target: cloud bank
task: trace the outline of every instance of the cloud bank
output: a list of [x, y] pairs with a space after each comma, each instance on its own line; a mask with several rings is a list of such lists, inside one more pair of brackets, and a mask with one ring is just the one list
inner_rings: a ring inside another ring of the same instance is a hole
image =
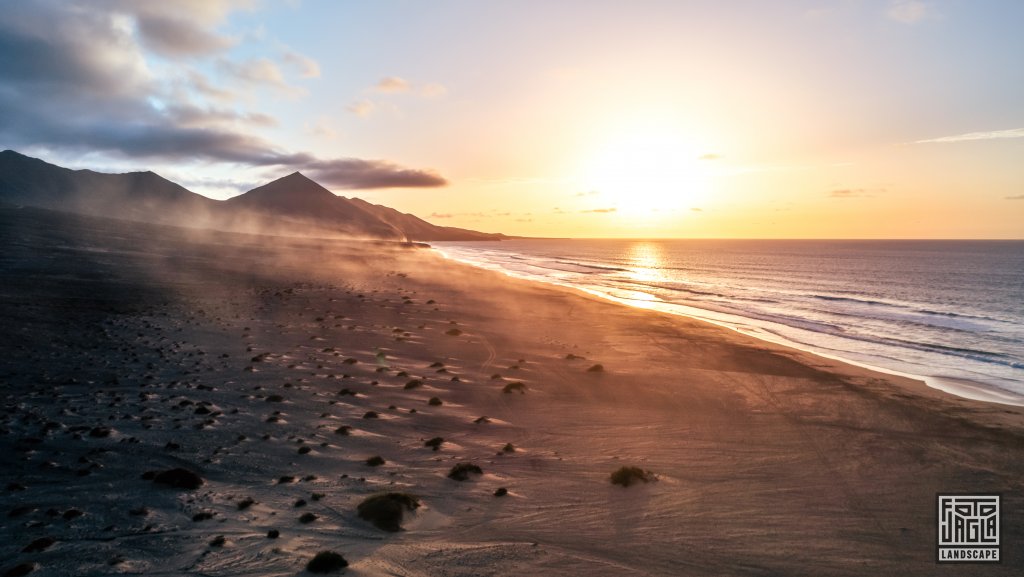
[[968, 141], [1001, 139], [1014, 138], [1024, 138], [1024, 128], [1018, 128], [1004, 130], [975, 132], [935, 138], [915, 141], [916, 144], [933, 143], [951, 143]]
[[[280, 61], [261, 55], [238, 60], [229, 53], [238, 40], [220, 34], [216, 27], [240, 2], [192, 0], [178, 3], [112, 1], [62, 2], [44, 1], [7, 3], [0, 24], [0, 54], [18, 56], [0, 59], [0, 148], [43, 147], [52, 151], [102, 153], [124, 158], [231, 163], [249, 167], [277, 167], [306, 171], [330, 187], [348, 189], [403, 187], [437, 187], [447, 183], [436, 171], [405, 168], [390, 161], [349, 158], [321, 158], [309, 153], [281, 150], [259, 135], [259, 129], [276, 126], [276, 119], [257, 111], [245, 111], [238, 92], [267, 89], [299, 98], [303, 91], [289, 82], [285, 69], [307, 79], [320, 74], [318, 63], [280, 45], [275, 51]], [[212, 82], [197, 64], [218, 70], [229, 85]]]

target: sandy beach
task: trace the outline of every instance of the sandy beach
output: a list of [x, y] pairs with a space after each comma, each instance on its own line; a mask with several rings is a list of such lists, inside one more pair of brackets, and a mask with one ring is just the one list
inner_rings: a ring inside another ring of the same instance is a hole
[[[0, 322], [6, 335], [0, 343], [0, 457], [2, 464], [0, 574], [22, 566], [35, 575], [301, 575], [317, 551], [335, 551], [346, 557], [348, 575], [1013, 575], [1024, 565], [1024, 410], [952, 397], [916, 381], [884, 375], [749, 338], [714, 325], [603, 301], [581, 293], [519, 280], [450, 261], [425, 246], [228, 234], [73, 216], [40, 210], [4, 208], [0, 210]], [[938, 492], [1001, 492], [1003, 560], [1000, 565], [936, 565], [935, 499]], [[403, 515], [401, 532], [382, 531], [356, 513], [363, 499], [384, 491], [413, 494], [421, 505]], [[193, 490], [154, 481], [154, 474], [177, 468], [196, 473], [203, 483]], [[625, 465], [652, 472], [657, 480], [625, 487], [611, 484], [610, 474]], [[460, 482], [447, 476], [457, 463], [474, 463], [481, 471]]]

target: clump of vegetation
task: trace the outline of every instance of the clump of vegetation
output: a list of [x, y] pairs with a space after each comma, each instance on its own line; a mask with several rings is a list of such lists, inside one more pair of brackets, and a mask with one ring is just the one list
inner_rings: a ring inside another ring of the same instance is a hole
[[42, 537], [35, 540], [23, 548], [21, 552], [32, 553], [40, 552], [44, 551], [57, 542], [53, 537]]
[[275, 402], [279, 403], [284, 401], [285, 400], [283, 396], [278, 394], [274, 394], [267, 396], [265, 400], [267, 402]]
[[652, 472], [633, 466], [623, 466], [612, 473], [610, 477], [612, 484], [622, 485], [624, 487], [628, 487], [632, 484], [639, 482], [647, 483], [648, 482], [656, 481], [657, 477]]
[[303, 446], [298, 449], [298, 454], [304, 455], [310, 453], [312, 449], [308, 446]]
[[503, 446], [502, 451], [504, 453], [512, 453], [516, 451], [516, 450], [515, 446], [511, 443], [507, 443]]
[[482, 424], [491, 423], [490, 419], [486, 416], [483, 416], [479, 417], [473, 421], [476, 424]]
[[219, 535], [212, 540], [209, 544], [212, 547], [223, 547], [226, 543], [226, 539], [223, 535]]
[[341, 435], [350, 435], [352, 427], [347, 425], [343, 425], [338, 427], [334, 431], [335, 433]]
[[267, 533], [267, 538], [271, 539], [275, 539], [279, 538], [280, 534], [280, 531], [276, 529], [270, 529]]
[[365, 463], [369, 466], [373, 466], [374, 467], [384, 465], [386, 461], [380, 456], [376, 455], [367, 459]]
[[462, 334], [462, 330], [455, 328], [453, 328], [446, 331], [445, 332], [446, 335], [453, 336], [458, 336]]
[[379, 414], [377, 412], [373, 411], [367, 411], [363, 416], [362, 418], [367, 419], [374, 419], [379, 418]]
[[343, 364], [352, 365], [358, 363], [358, 360], [350, 357], [343, 360]]
[[604, 369], [603, 365], [599, 364], [595, 364], [587, 369], [587, 372], [602, 372], [605, 370]]
[[527, 388], [525, 384], [521, 382], [514, 382], [506, 384], [503, 388], [503, 393], [512, 393], [513, 391], [517, 391], [521, 394], [524, 394]]
[[482, 469], [475, 464], [468, 462], [461, 462], [452, 467], [448, 475], [448, 478], [458, 481], [465, 481], [469, 479], [470, 474], [482, 475], [483, 473]]
[[195, 490], [204, 484], [203, 479], [195, 473], [182, 468], [176, 468], [156, 473], [153, 477], [153, 482], [174, 488], [190, 490]]
[[315, 513], [307, 512], [300, 516], [298, 520], [302, 523], [305, 524], [311, 523], [319, 518]]
[[438, 397], [431, 397], [428, 401], [428, 405], [433, 406], [439, 406], [443, 405], [443, 401]]
[[255, 500], [250, 497], [247, 497], [242, 500], [238, 502], [236, 506], [238, 510], [245, 510], [255, 504]]
[[407, 390], [414, 389], [423, 386], [423, 381], [419, 379], [411, 379], [404, 385], [404, 389]]
[[439, 450], [440, 446], [444, 443], [444, 439], [441, 437], [435, 437], [425, 441], [424, 446], [430, 447], [435, 451]]
[[420, 500], [415, 496], [404, 493], [385, 493], [369, 497], [357, 506], [357, 512], [359, 517], [370, 522], [376, 527], [382, 530], [393, 532], [402, 530], [401, 524], [405, 511], [413, 511], [420, 506]]
[[348, 563], [341, 554], [331, 551], [321, 551], [314, 556], [307, 564], [306, 569], [309, 573], [323, 574], [337, 571], [348, 566]]
[[494, 493], [494, 497], [502, 497], [507, 496], [508, 492], [507, 488], [503, 487], [499, 487]]
[[584, 357], [580, 356], [570, 353], [565, 356], [566, 361], [567, 360], [581, 360], [586, 358]]

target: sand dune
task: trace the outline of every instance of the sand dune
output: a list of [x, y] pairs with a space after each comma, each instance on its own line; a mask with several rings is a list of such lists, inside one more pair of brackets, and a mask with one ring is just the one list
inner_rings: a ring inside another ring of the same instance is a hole
[[[915, 382], [881, 375], [755, 341], [696, 321], [636, 310], [446, 261], [430, 250], [396, 243], [356, 243], [189, 231], [22, 209], [0, 209], [2, 297], [0, 452], [3, 456], [1, 572], [27, 563], [36, 575], [118, 574], [297, 575], [320, 550], [343, 554], [349, 575], [934, 575], [934, 494], [939, 491], [998, 491], [1004, 498], [1003, 565], [996, 567], [959, 566], [956, 574], [1013, 574], [1021, 565], [1024, 415], [1018, 409], [951, 398]], [[414, 494], [420, 507], [403, 510], [399, 532], [382, 530], [356, 511], [365, 498], [382, 493]], [[651, 471], [656, 481], [613, 486], [609, 475], [625, 465]], [[203, 484], [158, 482], [158, 475], [178, 468], [198, 475]], [[460, 462], [480, 467], [460, 481], [448, 477]]]

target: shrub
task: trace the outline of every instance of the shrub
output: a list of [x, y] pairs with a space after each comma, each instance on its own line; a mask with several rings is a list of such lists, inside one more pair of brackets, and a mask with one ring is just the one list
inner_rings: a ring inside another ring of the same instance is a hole
[[353, 427], [346, 425], [342, 425], [335, 429], [334, 433], [341, 435], [349, 435]]
[[503, 487], [499, 487], [494, 493], [494, 497], [501, 497], [505, 496], [509, 493], [508, 492], [507, 488]]
[[357, 506], [357, 512], [359, 517], [370, 522], [379, 529], [392, 532], [402, 531], [401, 524], [405, 510], [413, 511], [420, 506], [419, 498], [405, 493], [385, 493], [369, 497]]
[[331, 551], [322, 551], [318, 553], [307, 563], [306, 570], [312, 573], [320, 574], [334, 572], [339, 570], [348, 566], [348, 563], [341, 554]]
[[479, 466], [469, 462], [461, 462], [452, 467], [447, 477], [457, 481], [465, 481], [469, 479], [470, 474], [476, 474], [480, 475], [484, 473]]
[[379, 414], [377, 412], [373, 411], [367, 411], [363, 416], [364, 419], [374, 419], [379, 418]]
[[516, 450], [515, 446], [511, 443], [507, 443], [502, 447], [502, 452], [507, 453], [512, 453], [516, 451]]
[[302, 523], [305, 524], [311, 523], [319, 518], [318, 515], [308, 512], [300, 516], [298, 520]]
[[419, 379], [412, 379], [405, 384], [404, 387], [405, 390], [415, 389], [423, 385], [423, 381]]
[[587, 372], [603, 372], [604, 370], [604, 366], [600, 364], [596, 364], [587, 369]]
[[204, 484], [203, 479], [197, 474], [182, 468], [176, 468], [156, 473], [153, 478], [153, 482], [175, 488], [190, 490], [194, 490]]
[[515, 382], [507, 384], [503, 387], [503, 392], [507, 394], [517, 390], [520, 394], [524, 394], [527, 388], [525, 384], [521, 382]]
[[610, 479], [613, 484], [621, 485], [627, 487], [636, 482], [642, 482], [646, 483], [656, 480], [656, 476], [651, 472], [634, 466], [623, 466], [611, 474]]
[[443, 403], [440, 398], [436, 397], [431, 397], [428, 401], [428, 405], [433, 406], [439, 406], [443, 405]]
[[385, 464], [385, 460], [381, 456], [377, 455], [369, 458], [365, 461], [366, 465], [375, 467]]
[[441, 437], [435, 437], [428, 440], [424, 443], [424, 446], [431, 447], [435, 451], [439, 450], [440, 446], [444, 443], [444, 439]]
[[445, 332], [446, 335], [453, 336], [458, 336], [462, 334], [462, 330], [455, 328], [453, 328], [446, 331]]

